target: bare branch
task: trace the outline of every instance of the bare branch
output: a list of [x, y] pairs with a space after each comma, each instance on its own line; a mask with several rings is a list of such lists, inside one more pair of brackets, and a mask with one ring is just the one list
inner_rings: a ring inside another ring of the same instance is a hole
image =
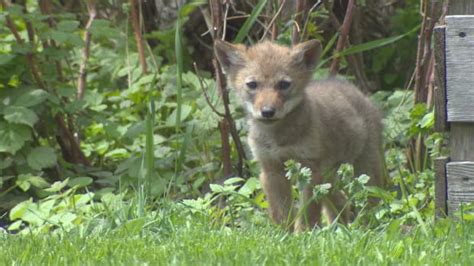
[[200, 84], [201, 89], [205, 97], [206, 101], [208, 105], [212, 110], [215, 114], [221, 117], [225, 117], [225, 115], [218, 111], [214, 105], [212, 104], [206, 89], [205, 88], [203, 81], [198, 68], [196, 62], [194, 62], [193, 65], [197, 76]]
[[146, 74], [148, 73], [148, 69], [144, 50], [143, 43], [143, 38], [140, 26], [140, 20], [139, 13], [137, 8], [138, 4], [137, 0], [130, 0], [131, 10], [130, 9], [131, 14], [130, 18], [134, 30], [137, 47], [139, 55], [139, 58], [143, 73]]
[[280, 3], [279, 7], [277, 11], [270, 21], [268, 26], [266, 27], [265, 31], [262, 36], [260, 40], [261, 42], [265, 38], [270, 29], [272, 29], [272, 39], [275, 39], [276, 37], [276, 33], [273, 31], [277, 31], [275, 22], [282, 10], [286, 2], [286, 0], [281, 0]]
[[[40, 0], [39, 2], [39, 6], [42, 13], [48, 15], [47, 21], [50, 28], [54, 28], [56, 23], [55, 22], [52, 16], [51, 9], [51, 4], [49, 0]], [[58, 78], [59, 81], [65, 81], [62, 69], [61, 63], [59, 60], [55, 60], [55, 65]], [[43, 46], [45, 49], [49, 47], [48, 41], [44, 40], [45, 41], [42, 41]], [[57, 48], [56, 42], [54, 40], [50, 40], [51, 45], [53, 48]]]
[[[371, 91], [374, 88], [370, 84], [364, 71], [364, 66], [362, 57], [357, 54], [347, 55], [346, 58], [349, 66], [351, 70], [356, 77], [361, 89], [364, 93]], [[333, 26], [337, 29], [341, 29], [341, 24], [336, 16], [333, 11], [332, 8], [327, 0], [324, 0], [323, 3], [326, 9], [329, 13], [329, 17]], [[348, 38], [346, 41], [346, 47], [350, 47], [351, 43]]]
[[[336, 46], [335, 53], [336, 55], [340, 52], [341, 52], [345, 45], [348, 38], [348, 36], [353, 17], [354, 12], [355, 8], [355, 0], [349, 0], [346, 10], [346, 12], [342, 26], [339, 38]], [[340, 56], [337, 56], [333, 59], [330, 69], [330, 75], [333, 76], [337, 75], [337, 74], [339, 70]]]
[[309, 22], [310, 14], [317, 8], [322, 4], [322, 0], [318, 0], [318, 2], [317, 2], [310, 8], [306, 17], [305, 22], [303, 26], [303, 28], [302, 35], [304, 39], [304, 37], [306, 33], [307, 26]]
[[301, 35], [300, 37], [300, 34], [301, 30], [299, 25], [302, 24], [304, 8], [305, 6], [305, 0], [297, 0], [296, 3], [296, 11], [295, 9], [296, 15], [294, 21], [294, 26], [292, 34], [292, 45], [299, 43]]
[[87, 23], [85, 28], [84, 39], [85, 45], [82, 52], [81, 62], [79, 72], [78, 82], [77, 86], [76, 97], [78, 99], [82, 99], [83, 97], [86, 84], [87, 69], [87, 64], [90, 52], [91, 35], [90, 28], [92, 24], [95, 19], [97, 13], [96, 10], [96, 5], [95, 0], [88, 0], [87, 5], [89, 15], [89, 19]]
[[[223, 99], [224, 111], [224, 118], [219, 123], [222, 143], [223, 161], [224, 175], [228, 176], [232, 174], [232, 169], [229, 138], [229, 132], [232, 137], [238, 154], [238, 158], [237, 169], [239, 176], [244, 177], [244, 162], [246, 158], [244, 149], [242, 144], [229, 108], [229, 97], [228, 92], [225, 88], [225, 80], [220, 66], [218, 61], [214, 58], [213, 63], [215, 72], [216, 84], [219, 93]], [[212, 21], [212, 27], [211, 32], [214, 41], [223, 38], [223, 19], [224, 21], [221, 0], [210, 0], [210, 6]]]
[[[29, 69], [35, 81], [40, 88], [45, 89], [46, 89], [46, 85], [44, 83], [42, 79], [39, 71], [36, 65], [34, 57], [31, 51], [30, 51], [26, 53], [26, 57], [28, 64]], [[24, 41], [19, 34], [15, 24], [14, 23], [11, 19], [9, 15], [5, 15], [5, 21], [6, 25], [14, 36], [18, 44], [22, 44], [26, 43]]]

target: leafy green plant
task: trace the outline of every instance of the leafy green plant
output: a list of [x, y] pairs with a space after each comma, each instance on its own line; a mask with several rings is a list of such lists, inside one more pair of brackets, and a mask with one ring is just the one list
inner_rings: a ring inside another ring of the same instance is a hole
[[[139, 58], [128, 22], [130, 5], [122, 2], [100, 2], [106, 11], [89, 28], [92, 38], [87, 69], [87, 85], [83, 98], [77, 97], [77, 76], [85, 43], [83, 39], [85, 6], [66, 11], [61, 3], [53, 2], [53, 13], [47, 14], [35, 3], [27, 1], [27, 8], [17, 4], [1, 6], [0, 25], [7, 25], [10, 19], [22, 41], [18, 41], [15, 32], [8, 27], [0, 28], [0, 163], [0, 216], [12, 223], [9, 229], [21, 232], [82, 229], [91, 227], [119, 228], [136, 232], [148, 227], [152, 220], [165, 221], [166, 211], [159, 211], [162, 198], [179, 200], [193, 219], [198, 215], [209, 217], [218, 226], [256, 224], [267, 221], [262, 211], [267, 205], [257, 179], [232, 178], [220, 184], [210, 185], [210, 193], [202, 195], [203, 186], [222, 176], [218, 118], [203, 96], [205, 90], [213, 106], [222, 112], [221, 102], [212, 76], [204, 70], [198, 76], [191, 72], [191, 56], [194, 51], [185, 27], [203, 1], [194, 1], [179, 7], [176, 23], [169, 28], [162, 28], [145, 33], [149, 73], [143, 73], [139, 66]], [[359, 217], [370, 217], [377, 224], [399, 220], [401, 225], [424, 224], [431, 220], [434, 212], [433, 172], [431, 168], [431, 158], [445, 153], [442, 134], [433, 133], [434, 114], [426, 105], [414, 105], [412, 92], [392, 89], [401, 87], [408, 74], [416, 40], [413, 32], [419, 28], [418, 1], [406, 1], [406, 8], [396, 7], [385, 36], [373, 41], [366, 41], [340, 52], [338, 56], [365, 52], [366, 74], [384, 89], [372, 96], [384, 112], [385, 153], [390, 187], [386, 192], [367, 186], [367, 176], [354, 177], [350, 165], [339, 168], [340, 183], [318, 185], [314, 188], [315, 200], [321, 200], [334, 190], [343, 190], [349, 198], [349, 204], [361, 210]], [[327, 59], [339, 35], [325, 31], [315, 21], [328, 18], [327, 11], [320, 9], [312, 13], [304, 30], [309, 38], [326, 39], [323, 59]], [[253, 42], [252, 28], [270, 18], [264, 12], [270, 1], [258, 1], [236, 33], [235, 42]], [[298, 192], [307, 184], [311, 171], [294, 162], [287, 162], [288, 177], [294, 180]], [[405, 153], [410, 146], [410, 139], [421, 135], [425, 141], [425, 157], [420, 161], [414, 161]], [[247, 133], [242, 111], [231, 96], [231, 112], [236, 120], [237, 130], [243, 137]], [[276, 19], [282, 33], [275, 37], [280, 42], [289, 44], [294, 24]], [[87, 160], [73, 158], [70, 148], [75, 142]], [[380, 198], [379, 204], [373, 208], [365, 207], [369, 197]], [[323, 78], [328, 73], [323, 62], [314, 77]], [[257, 175], [258, 168], [253, 166], [250, 175]], [[467, 210], [463, 218], [471, 219]]]
[[250, 178], [246, 180], [234, 177], [226, 180], [222, 185], [218, 184], [209, 184], [211, 192], [206, 194], [202, 197], [195, 199], [187, 199], [182, 201], [182, 205], [189, 207], [191, 212], [195, 213], [198, 212], [212, 217], [214, 222], [218, 224], [233, 224], [231, 225], [244, 224], [250, 222], [262, 222], [262, 213], [259, 209], [267, 208], [268, 203], [264, 201], [264, 195], [259, 182], [256, 178]]

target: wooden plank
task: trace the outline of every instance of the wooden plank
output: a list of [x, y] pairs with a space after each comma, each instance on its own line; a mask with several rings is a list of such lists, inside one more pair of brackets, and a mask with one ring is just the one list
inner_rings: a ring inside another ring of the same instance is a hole
[[474, 126], [469, 123], [452, 123], [451, 126], [451, 136], [450, 140], [451, 156], [450, 156], [452, 161], [474, 161]]
[[439, 132], [443, 132], [447, 130], [449, 126], [447, 122], [446, 105], [446, 94], [445, 85], [446, 81], [445, 70], [445, 28], [444, 24], [443, 26], [438, 26], [434, 28], [434, 44], [435, 66], [435, 86], [434, 90], [435, 116], [435, 123], [434, 127], [435, 131]]
[[[468, 196], [474, 194], [469, 192], [469, 190], [473, 190], [474, 184], [466, 182], [468, 184], [462, 184], [465, 180], [462, 175], [457, 174], [460, 173], [464, 173], [467, 167], [467, 169], [472, 168], [472, 162], [468, 163], [466, 167], [463, 168], [463, 162], [449, 162], [446, 167], [447, 174], [448, 206], [448, 213], [451, 213], [458, 208], [460, 201], [466, 200], [465, 192]], [[451, 133], [451, 160], [461, 161], [465, 158], [471, 158], [470, 161], [474, 161], [472, 159], [473, 155], [469, 153], [468, 148], [462, 145], [466, 145], [471, 148], [474, 147], [474, 124], [460, 123], [450, 123]], [[470, 15], [474, 14], [474, 1], [470, 0], [453, 0], [448, 2], [448, 15]], [[448, 28], [445, 33], [446, 45], [446, 62], [447, 62], [448, 52], [448, 37]], [[447, 76], [451, 73], [455, 73], [455, 69], [447, 69], [447, 63], [445, 69]], [[446, 77], [446, 93], [449, 93], [450, 86]], [[472, 83], [466, 83], [467, 87], [461, 88], [463, 90], [469, 90]], [[457, 40], [462, 42], [467, 35], [461, 38], [459, 31]], [[473, 171], [471, 169], [466, 172], [472, 175]], [[468, 69], [468, 66], [458, 66], [462, 68]], [[457, 167], [461, 167], [462, 171], [458, 171]], [[470, 77], [472, 72], [467, 72]], [[449, 97], [447, 97], [448, 103], [449, 105]], [[447, 119], [449, 122], [449, 113]], [[470, 177], [467, 181], [472, 180]], [[472, 47], [468, 50], [472, 51]], [[474, 153], [474, 150], [470, 150]]]
[[464, 161], [462, 162], [449, 162], [446, 167], [447, 173], [447, 201], [448, 213], [451, 214], [459, 209], [460, 203], [465, 203], [474, 202], [474, 162], [470, 161]]
[[447, 209], [447, 194], [446, 171], [446, 165], [449, 161], [449, 158], [445, 157], [441, 157], [434, 160], [435, 180], [435, 217], [444, 217], [448, 214]]
[[446, 22], [447, 26], [446, 31], [446, 70], [447, 120], [450, 122], [474, 122], [474, 76], [472, 72], [474, 68], [474, 53], [472, 52], [474, 48], [474, 16], [465, 15], [457, 16], [446, 16]]
[[448, 15], [463, 15], [474, 14], [474, 1], [470, 0], [451, 0], [453, 1], [449, 1], [448, 11]]

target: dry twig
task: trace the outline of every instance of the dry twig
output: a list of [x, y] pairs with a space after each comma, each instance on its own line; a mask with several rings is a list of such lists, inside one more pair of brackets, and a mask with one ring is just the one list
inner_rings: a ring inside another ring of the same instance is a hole
[[200, 84], [201, 89], [205, 97], [206, 101], [208, 105], [215, 114], [219, 116], [224, 118], [225, 116], [225, 115], [218, 111], [216, 107], [212, 104], [207, 91], [205, 88], [204, 83], [201, 76], [198, 68], [196, 62], [194, 62], [193, 65], [197, 76]]
[[140, 20], [139, 13], [137, 8], [138, 4], [137, 0], [130, 0], [131, 10], [130, 9], [131, 14], [130, 18], [134, 30], [137, 47], [139, 55], [139, 58], [142, 69], [143, 74], [147, 74], [148, 73], [148, 69], [144, 50], [143, 43], [143, 38], [140, 26]]
[[277, 11], [265, 29], [264, 33], [263, 33], [261, 38], [260, 41], [264, 40], [264, 39], [269, 31], [271, 28], [272, 30], [272, 38], [273, 40], [276, 39], [276, 34], [277, 30], [275, 20], [276, 22], [276, 20], [280, 14], [286, 2], [286, 0], [281, 0], [280, 3], [279, 7]]
[[85, 28], [84, 39], [85, 45], [82, 52], [81, 64], [80, 65], [78, 82], [76, 95], [77, 99], [82, 99], [83, 97], [86, 84], [87, 69], [87, 64], [90, 52], [91, 35], [90, 28], [92, 24], [95, 19], [97, 13], [96, 10], [96, 5], [95, 0], [88, 0], [87, 5], [89, 16], [89, 18]]
[[[232, 175], [231, 150], [229, 139], [229, 134], [231, 135], [237, 150], [238, 156], [237, 169], [239, 176], [244, 177], [244, 162], [246, 159], [246, 155], [233, 119], [230, 111], [229, 104], [230, 104], [228, 92], [225, 88], [225, 80], [220, 66], [218, 61], [214, 58], [213, 63], [215, 73], [216, 85], [219, 93], [222, 98], [224, 107], [224, 118], [219, 122], [219, 126], [221, 135], [223, 160], [223, 165], [224, 175], [228, 176]], [[212, 19], [212, 27], [211, 31], [213, 40], [224, 39], [223, 32], [223, 22], [226, 18], [222, 16], [223, 12], [221, 2], [218, 0], [212, 0], [210, 3], [210, 7]]]
[[[356, 77], [362, 91], [367, 92], [371, 91], [372, 87], [369, 82], [364, 71], [364, 66], [362, 56], [359, 54], [354, 54], [352, 55], [347, 55], [346, 58], [350, 68], [353, 73]], [[337, 17], [334, 13], [331, 6], [327, 0], [324, 0], [323, 3], [326, 9], [329, 13], [329, 17], [333, 25], [336, 29], [340, 29], [342, 26]], [[352, 45], [348, 38], [346, 41], [346, 46], [349, 47]]]
[[[345, 45], [348, 38], [349, 31], [351, 26], [354, 12], [355, 8], [355, 0], [349, 0], [347, 7], [346, 12], [342, 26], [336, 47], [335, 52], [336, 55], [341, 52]], [[340, 56], [336, 56], [333, 60], [330, 69], [330, 75], [333, 76], [337, 75], [337, 74], [339, 70]]]
[[297, 0], [296, 3], [296, 8], [295, 13], [296, 13], [294, 21], [294, 25], [292, 35], [292, 45], [294, 45], [300, 42], [300, 35], [301, 29], [299, 25], [302, 24], [305, 4], [305, 0]]

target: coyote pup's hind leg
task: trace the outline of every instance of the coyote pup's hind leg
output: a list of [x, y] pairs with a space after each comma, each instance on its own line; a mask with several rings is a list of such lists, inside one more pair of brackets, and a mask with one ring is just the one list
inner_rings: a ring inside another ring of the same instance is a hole
[[385, 182], [383, 174], [384, 160], [381, 141], [379, 136], [370, 136], [368, 138], [374, 140], [367, 142], [366, 146], [359, 157], [355, 160], [353, 165], [354, 169], [355, 177], [365, 174], [370, 177], [368, 185], [383, 188], [385, 184]]

